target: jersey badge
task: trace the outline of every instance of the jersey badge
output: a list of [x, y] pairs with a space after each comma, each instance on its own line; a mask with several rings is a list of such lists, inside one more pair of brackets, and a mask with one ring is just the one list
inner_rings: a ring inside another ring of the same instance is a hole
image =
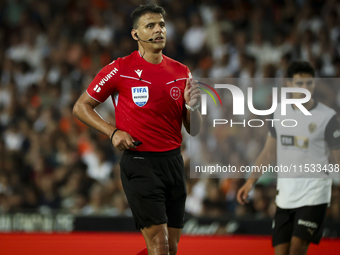
[[179, 99], [181, 92], [179, 88], [177, 87], [172, 87], [170, 91], [170, 93], [171, 97], [175, 100]]
[[141, 107], [145, 105], [148, 101], [149, 97], [149, 90], [147, 86], [143, 87], [133, 87], [131, 88], [132, 92], [132, 97], [133, 101], [137, 106]]
[[316, 130], [317, 127], [315, 123], [310, 123], [308, 127], [309, 132], [312, 133]]

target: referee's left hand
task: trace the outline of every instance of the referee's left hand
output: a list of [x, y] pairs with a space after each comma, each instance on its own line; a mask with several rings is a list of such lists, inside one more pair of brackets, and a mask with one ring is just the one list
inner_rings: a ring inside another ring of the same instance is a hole
[[184, 97], [185, 101], [190, 107], [194, 107], [200, 102], [201, 98], [201, 92], [199, 88], [198, 88], [199, 86], [196, 81], [195, 81], [191, 79], [187, 79], [184, 93]]

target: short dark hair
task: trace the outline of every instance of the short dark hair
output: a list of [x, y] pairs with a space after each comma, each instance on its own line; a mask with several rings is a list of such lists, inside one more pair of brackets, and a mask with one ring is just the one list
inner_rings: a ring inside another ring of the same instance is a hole
[[314, 69], [309, 62], [305, 61], [292, 61], [289, 65], [287, 69], [287, 77], [292, 79], [295, 74], [303, 74], [301, 73], [309, 74], [313, 77], [315, 77], [315, 71]]
[[163, 17], [163, 19], [166, 15], [166, 13], [163, 7], [160, 6], [155, 3], [149, 3], [151, 4], [141, 5], [132, 12], [131, 17], [132, 27], [136, 30], [138, 26], [138, 22], [141, 16], [148, 13], [157, 13], [162, 15]]

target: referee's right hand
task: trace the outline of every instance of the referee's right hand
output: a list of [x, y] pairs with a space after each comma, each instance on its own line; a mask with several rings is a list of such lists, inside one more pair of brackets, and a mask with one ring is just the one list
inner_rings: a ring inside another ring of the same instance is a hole
[[131, 148], [135, 148], [137, 147], [133, 144], [134, 140], [128, 133], [120, 130], [118, 130], [114, 135], [112, 139], [112, 144], [116, 147], [121, 151], [123, 151]]

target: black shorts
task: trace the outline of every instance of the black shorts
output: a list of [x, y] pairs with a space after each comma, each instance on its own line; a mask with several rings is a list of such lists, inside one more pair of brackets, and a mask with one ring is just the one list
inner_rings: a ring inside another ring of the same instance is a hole
[[187, 194], [184, 173], [184, 165], [180, 148], [165, 152], [146, 152], [124, 151], [120, 164], [121, 170], [121, 178], [124, 190], [135, 220], [137, 229], [141, 229], [149, 226], [167, 223], [168, 227], [179, 228], [183, 228], [184, 222], [185, 203]]
[[323, 227], [325, 219], [328, 204], [319, 204], [321, 205], [309, 206], [305, 206], [297, 208], [291, 209], [284, 209], [277, 207], [277, 208], [273, 224], [273, 236], [272, 243], [274, 247], [280, 244], [286, 243], [291, 241], [292, 236], [294, 236], [316, 244], [320, 242], [322, 235]]

